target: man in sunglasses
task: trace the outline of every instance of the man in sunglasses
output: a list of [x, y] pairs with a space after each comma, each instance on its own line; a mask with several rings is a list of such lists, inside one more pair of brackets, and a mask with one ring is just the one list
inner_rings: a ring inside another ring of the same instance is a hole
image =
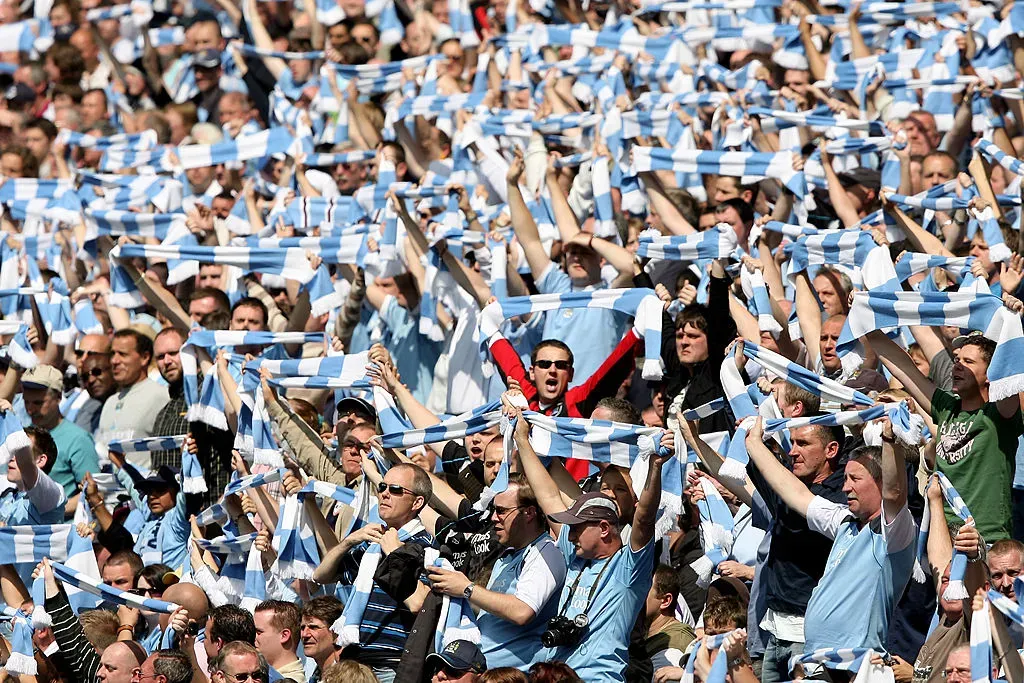
[[248, 643], [240, 641], [233, 641], [224, 645], [218, 654], [210, 661], [211, 683], [266, 683], [268, 679], [268, 669], [254, 646]]
[[[431, 480], [425, 471], [415, 465], [399, 464], [391, 468], [378, 486], [379, 515], [384, 525], [370, 524], [350, 534], [324, 555], [321, 563], [314, 572], [313, 580], [323, 584], [339, 581], [345, 584], [354, 584], [357, 576], [374, 575], [373, 584], [360, 620], [357, 640], [346, 644], [346, 651], [356, 650], [358, 661], [371, 667], [381, 683], [390, 683], [395, 680], [397, 667], [417, 614], [429, 592], [427, 585], [418, 579], [410, 594], [399, 602], [377, 582], [379, 564], [391, 560], [389, 556], [401, 547], [415, 544], [426, 547], [434, 546], [432, 535], [427, 532], [419, 518], [432, 496]], [[424, 563], [421, 556], [418, 561], [410, 561], [407, 568], [418, 575]], [[415, 552], [416, 548], [404, 547], [402, 553], [403, 557]]]
[[81, 360], [78, 369], [79, 383], [87, 395], [87, 399], [76, 412], [73, 422], [91, 434], [98, 430], [103, 404], [115, 391], [116, 387], [112, 372], [110, 353], [90, 353]]
[[498, 541], [504, 548], [504, 553], [495, 562], [486, 588], [475, 585], [461, 572], [431, 567], [427, 571], [434, 592], [456, 597], [466, 597], [473, 607], [480, 610], [477, 620], [481, 635], [481, 648], [492, 668], [501, 667], [527, 668], [535, 662], [546, 659], [540, 637], [557, 608], [557, 597], [565, 578], [566, 562], [547, 530], [547, 524], [528, 481], [520, 472], [509, 475], [508, 488], [495, 496], [491, 516]]

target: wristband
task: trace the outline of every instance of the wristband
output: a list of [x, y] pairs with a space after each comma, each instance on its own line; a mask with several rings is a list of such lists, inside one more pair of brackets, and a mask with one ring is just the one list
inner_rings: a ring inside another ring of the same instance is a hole
[[593, 249], [592, 245], [595, 236], [592, 232], [589, 237], [588, 246], [589, 249]]
[[117, 632], [119, 634], [123, 632], [128, 631], [134, 632], [134, 626], [129, 624], [123, 624], [118, 627]]

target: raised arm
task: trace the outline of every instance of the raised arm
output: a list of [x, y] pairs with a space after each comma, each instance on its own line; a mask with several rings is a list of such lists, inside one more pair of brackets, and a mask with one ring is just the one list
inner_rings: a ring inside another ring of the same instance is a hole
[[865, 338], [888, 370], [900, 381], [925, 412], [931, 413], [932, 398], [936, 390], [936, 386], [924, 375], [920, 371], [907, 353], [880, 331], [876, 330], [869, 333]]
[[758, 417], [755, 423], [749, 430], [745, 441], [750, 460], [755, 464], [765, 481], [788, 507], [806, 517], [808, 508], [815, 496], [811, 492], [806, 485], [781, 463], [775, 457], [763, 442], [763, 432], [762, 419]]
[[748, 477], [742, 486], [738, 485], [731, 479], [718, 479], [718, 473], [725, 459], [699, 436], [699, 425], [697, 421], [683, 421], [681, 411], [678, 415], [680, 431], [687, 445], [697, 453], [698, 457], [707, 469], [709, 473], [742, 502], [748, 505], [752, 504], [754, 488]]
[[905, 460], [902, 444], [897, 448], [891, 422], [885, 418], [882, 437], [882, 491], [883, 507], [886, 522], [892, 521], [907, 504], [908, 492], [908, 487]]
[[[559, 487], [543, 465], [529, 441], [529, 426], [522, 414], [520, 409], [512, 407], [503, 396], [503, 402], [507, 414], [515, 417], [517, 421], [514, 433], [514, 438], [519, 451], [519, 458], [522, 469], [533, 490], [542, 512], [545, 516], [564, 512], [567, 508], [560, 494]], [[552, 532], [556, 537], [562, 525], [548, 521]]]
[[523, 157], [519, 150], [515, 150], [513, 160], [507, 175], [507, 187], [509, 208], [514, 232], [525, 253], [530, 270], [535, 279], [540, 279], [551, 262], [549, 257], [542, 244], [536, 223], [528, 208], [519, 186], [519, 180], [525, 168]]
[[643, 549], [654, 537], [655, 525], [660, 505], [662, 490], [662, 479], [661, 474], [664, 463], [675, 455], [672, 433], [665, 430], [661, 435], [660, 445], [667, 450], [667, 455], [654, 454], [650, 456], [650, 465], [646, 481], [635, 510], [630, 540], [630, 546], [635, 552]]

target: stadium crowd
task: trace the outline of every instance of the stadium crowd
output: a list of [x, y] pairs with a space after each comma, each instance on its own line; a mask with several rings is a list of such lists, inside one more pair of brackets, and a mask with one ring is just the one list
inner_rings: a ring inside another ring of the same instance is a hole
[[899, 2], [826, 0], [0, 0], [0, 617], [0, 683], [271, 683], [557, 683], [776, 683], [807, 678], [843, 683], [1024, 683], [1024, 465], [1023, 198], [1024, 160], [1024, 5], [993, 0]]

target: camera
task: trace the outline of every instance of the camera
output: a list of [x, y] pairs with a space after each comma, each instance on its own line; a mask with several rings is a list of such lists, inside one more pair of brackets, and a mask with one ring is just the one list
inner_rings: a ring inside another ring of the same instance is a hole
[[582, 638], [589, 624], [589, 620], [586, 614], [579, 614], [572, 620], [562, 615], [558, 615], [550, 619], [547, 625], [547, 629], [541, 634], [541, 642], [544, 647], [551, 648], [576, 645]]

